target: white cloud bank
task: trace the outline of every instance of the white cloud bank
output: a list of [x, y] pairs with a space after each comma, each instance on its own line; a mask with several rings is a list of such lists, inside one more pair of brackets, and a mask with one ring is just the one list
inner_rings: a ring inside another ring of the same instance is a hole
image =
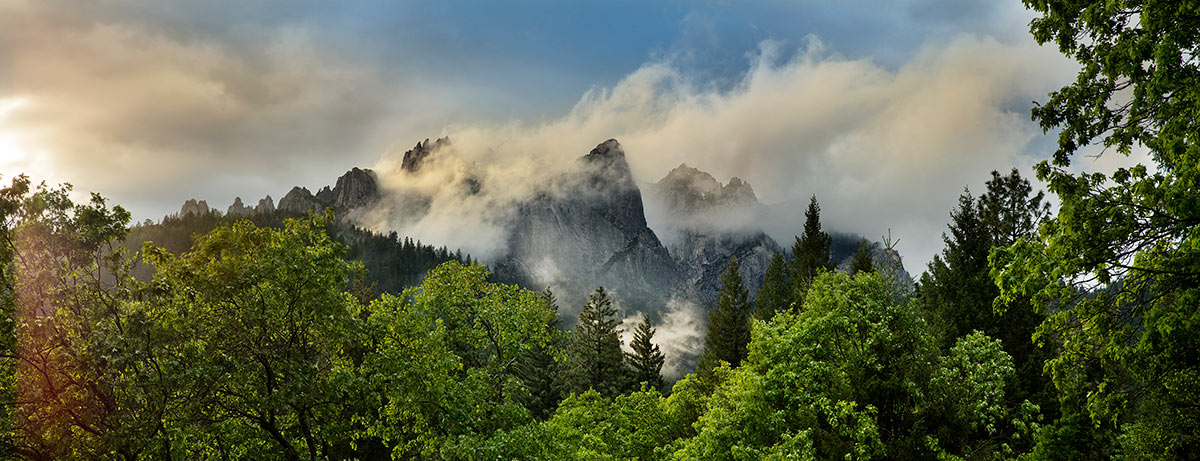
[[[760, 223], [786, 247], [801, 227], [809, 195], [817, 194], [826, 228], [878, 238], [891, 228], [910, 271], [917, 273], [942, 245], [941, 235], [957, 197], [967, 185], [977, 196], [992, 169], [1006, 171], [1015, 166], [1031, 178], [1030, 165], [1048, 153], [1027, 151], [1040, 130], [1029, 118], [1031, 103], [1069, 80], [1075, 68], [1054, 50], [1029, 43], [1002, 43], [989, 37], [961, 36], [949, 42], [928, 44], [903, 66], [890, 70], [867, 60], [850, 60], [831, 53], [815, 38], [800, 50], [786, 50], [771, 42], [764, 42], [741, 82], [726, 90], [695, 83], [668, 60], [646, 64], [610, 88], [592, 89], [563, 117], [537, 123], [452, 125], [442, 133], [452, 137], [453, 153], [445, 154], [443, 180], [423, 184], [436, 188], [468, 173], [485, 181], [484, 197], [468, 198], [454, 188], [442, 188], [434, 203], [471, 205], [392, 226], [430, 243], [443, 244], [481, 255], [496, 254], [509, 208], [552, 174], [608, 137], [620, 140], [638, 181], [656, 181], [682, 161], [709, 172], [722, 181], [734, 175], [750, 181], [762, 202], [777, 205]], [[393, 174], [402, 152], [386, 153], [377, 168], [393, 188], [412, 188], [412, 178]]]

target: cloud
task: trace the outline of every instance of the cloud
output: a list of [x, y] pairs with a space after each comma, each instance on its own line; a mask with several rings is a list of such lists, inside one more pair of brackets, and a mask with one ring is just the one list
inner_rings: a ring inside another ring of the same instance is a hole
[[[652, 183], [683, 161], [709, 172], [723, 181], [734, 175], [749, 181], [763, 202], [774, 205], [760, 223], [785, 244], [801, 227], [809, 195], [818, 195], [826, 228], [878, 237], [892, 229], [910, 270], [918, 273], [941, 246], [940, 236], [958, 195], [968, 185], [978, 194], [990, 171], [1018, 167], [1030, 176], [1028, 146], [1041, 132], [1028, 118], [1028, 104], [1065, 80], [1074, 69], [1054, 51], [1026, 43], [1002, 43], [994, 39], [964, 35], [943, 43], [929, 43], [901, 67], [891, 71], [865, 59], [848, 59], [828, 50], [816, 37], [800, 48], [789, 49], [767, 40], [738, 84], [724, 90], [692, 79], [668, 59], [647, 63], [612, 87], [591, 89], [564, 117], [536, 123], [476, 124], [452, 126], [443, 131], [454, 139], [455, 172], [473, 168], [483, 178], [488, 198], [477, 202], [489, 211], [480, 219], [466, 220], [474, 230], [502, 227], [506, 208], [548, 181], [548, 175], [606, 138], [620, 139], [637, 180]], [[398, 153], [384, 155], [381, 171], [387, 174]], [[451, 219], [429, 229], [453, 227]], [[464, 236], [448, 243], [471, 245]], [[443, 202], [449, 207], [462, 197]]]
[[[325, 47], [322, 32], [298, 23], [261, 28], [247, 22], [228, 26], [238, 31], [233, 38], [202, 34], [168, 33], [158, 23], [110, 17], [95, 11], [90, 17], [49, 1], [10, 5], [0, 21], [0, 53], [5, 59], [0, 95], [27, 99], [28, 105], [6, 117], [6, 129], [22, 132], [22, 144], [42, 158], [40, 166], [29, 159], [14, 166], [51, 180], [79, 181], [138, 209], [160, 197], [147, 191], [186, 190], [217, 203], [232, 200], [234, 194], [281, 194], [292, 184], [326, 180], [332, 171], [358, 164], [387, 146], [393, 127], [422, 116], [434, 125], [413, 124], [416, 128], [437, 126], [441, 88], [391, 81], [380, 68], [345, 60]], [[405, 113], [394, 105], [405, 104], [415, 112]]]

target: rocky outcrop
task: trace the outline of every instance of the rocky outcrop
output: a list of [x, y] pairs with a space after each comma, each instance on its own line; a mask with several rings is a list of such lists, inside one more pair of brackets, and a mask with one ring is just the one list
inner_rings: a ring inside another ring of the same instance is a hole
[[[374, 173], [370, 170], [356, 167], [339, 177], [334, 187], [324, 186], [314, 195], [306, 188], [297, 186], [293, 188], [279, 200], [278, 209], [301, 213], [311, 211], [319, 213], [332, 206], [339, 221], [349, 215], [353, 210], [373, 204], [380, 198], [379, 186]], [[260, 201], [259, 207], [267, 208], [272, 206], [268, 195], [264, 202]]]
[[409, 173], [417, 173], [428, 156], [440, 149], [451, 144], [448, 137], [439, 138], [431, 144], [429, 139], [426, 139], [422, 142], [417, 143], [413, 149], [406, 151], [402, 159], [401, 169]]
[[198, 201], [194, 199], [188, 199], [183, 205], [179, 214], [180, 218], [190, 214], [203, 215], [210, 213], [212, 211], [204, 200]]
[[685, 163], [672, 170], [657, 183], [653, 184], [650, 191], [655, 197], [661, 199], [666, 210], [679, 218], [701, 217], [709, 213], [723, 211], [734, 207], [757, 206], [758, 202], [753, 190], [749, 184], [737, 177], [731, 178], [728, 184], [723, 185], [708, 173], [689, 166]]
[[374, 204], [380, 197], [379, 187], [374, 173], [368, 169], [360, 169], [355, 167], [337, 179], [334, 189], [333, 205], [336, 210], [347, 211]]
[[307, 188], [296, 186], [281, 198], [278, 205], [279, 210], [289, 211], [299, 213], [306, 213], [310, 211], [317, 213], [321, 213], [329, 204], [317, 199]]
[[234, 202], [227, 209], [226, 215], [231, 216], [243, 216], [251, 214], [252, 209], [244, 205], [240, 197], [235, 197]]
[[710, 230], [690, 230], [679, 239], [671, 243], [668, 248], [685, 280], [685, 285], [689, 286], [698, 302], [705, 307], [711, 308], [715, 303], [722, 285], [721, 278], [727, 270], [732, 258], [736, 258], [739, 264], [739, 271], [745, 287], [753, 298], [763, 283], [764, 275], [774, 253], [783, 250], [772, 238], [763, 232], [722, 232]]
[[627, 309], [635, 309], [657, 313], [682, 280], [667, 250], [646, 223], [640, 191], [634, 182], [622, 149], [617, 141], [609, 140], [599, 145], [578, 161], [574, 170], [558, 178], [542, 192], [520, 206], [509, 239], [509, 255], [498, 264], [501, 270], [520, 275], [529, 286], [554, 286], [565, 305], [574, 303], [598, 286], [604, 286]]
[[753, 297], [762, 284], [763, 275], [774, 253], [782, 248], [769, 236], [754, 226], [753, 214], [757, 212], [760, 206], [751, 186], [737, 177], [731, 178], [727, 184], [722, 184], [710, 174], [682, 163], [656, 183], [647, 186], [648, 199], [662, 217], [659, 228], [668, 249], [693, 296], [704, 306], [712, 307], [722, 286], [720, 279], [727, 269], [731, 259], [737, 258], [745, 286]]
[[253, 211], [260, 213], [266, 213], [271, 212], [275, 210], [275, 205], [271, 196], [267, 195], [264, 199], [261, 199], [255, 207]]

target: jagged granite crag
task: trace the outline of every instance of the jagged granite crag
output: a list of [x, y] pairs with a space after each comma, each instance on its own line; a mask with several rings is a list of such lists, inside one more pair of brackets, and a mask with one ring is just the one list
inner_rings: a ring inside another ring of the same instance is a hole
[[499, 272], [518, 275], [527, 286], [554, 286], [562, 300], [576, 302], [598, 286], [604, 286], [626, 308], [657, 314], [675, 289], [683, 280], [667, 250], [646, 223], [641, 194], [632, 176], [622, 148], [616, 140], [608, 140], [577, 161], [574, 170], [556, 179], [547, 189], [520, 206], [509, 239], [509, 255], [496, 264]]
[[179, 215], [181, 217], [191, 214], [201, 215], [208, 214], [211, 210], [205, 200], [188, 199], [182, 206]]
[[694, 298], [703, 306], [712, 307], [723, 284], [720, 279], [727, 269], [731, 259], [737, 258], [746, 289], [753, 297], [762, 284], [765, 271], [774, 253], [782, 250], [775, 240], [760, 230], [752, 227], [752, 216], [760, 206], [751, 186], [737, 177], [731, 178], [728, 184], [723, 185], [708, 173], [682, 163], [656, 183], [647, 186], [647, 195], [667, 219], [660, 226], [666, 245]]
[[264, 199], [261, 199], [255, 207], [253, 211], [260, 213], [264, 213], [271, 212], [275, 210], [275, 205], [271, 196], [267, 195]]
[[[334, 188], [325, 186], [314, 195], [307, 188], [295, 186], [279, 200], [278, 209], [300, 213], [314, 212], [319, 213], [332, 206], [338, 219], [343, 219], [355, 210], [373, 205], [381, 196], [377, 179], [374, 172], [368, 169], [362, 169], [355, 167], [337, 179]], [[268, 195], [266, 204], [260, 202], [260, 206], [270, 206], [270, 199]]]
[[418, 142], [414, 148], [404, 153], [402, 160], [401, 169], [409, 173], [417, 173], [424, 161], [429, 155], [450, 144], [448, 136], [436, 139], [431, 145], [429, 138], [422, 142]]
[[234, 202], [227, 208], [226, 215], [231, 216], [242, 216], [249, 215], [252, 211], [252, 209], [244, 205], [240, 196], [235, 198]]

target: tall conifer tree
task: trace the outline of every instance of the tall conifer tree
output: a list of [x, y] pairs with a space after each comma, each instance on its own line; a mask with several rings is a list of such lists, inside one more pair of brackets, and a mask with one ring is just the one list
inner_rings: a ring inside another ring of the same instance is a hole
[[583, 393], [591, 387], [605, 397], [611, 398], [626, 392], [630, 387], [629, 371], [624, 362], [624, 354], [620, 347], [622, 343], [616, 326], [620, 323], [616, 318], [617, 310], [603, 288], [599, 287], [590, 296], [581, 313], [569, 347], [564, 379], [567, 392], [577, 394]]
[[556, 409], [563, 398], [563, 384], [560, 378], [559, 365], [554, 356], [563, 347], [564, 337], [559, 328], [558, 306], [555, 295], [548, 286], [541, 294], [547, 306], [554, 314], [547, 323], [545, 328], [550, 339], [546, 344], [534, 344], [524, 352], [519, 362], [518, 373], [530, 393], [529, 400], [526, 405], [535, 417], [541, 419], [549, 417]]
[[862, 239], [851, 263], [850, 270], [851, 276], [860, 272], [865, 272], [869, 273], [875, 271], [873, 259], [870, 250], [869, 245], [866, 239]]
[[793, 255], [791, 275], [795, 292], [794, 299], [797, 305], [803, 303], [803, 295], [813, 279], [821, 270], [831, 270], [833, 266], [830, 255], [830, 250], [832, 239], [829, 235], [821, 230], [820, 215], [820, 207], [814, 194], [805, 213], [805, 222], [803, 234], [797, 237], [791, 251]]
[[758, 319], [769, 320], [778, 312], [789, 309], [793, 301], [793, 292], [792, 283], [788, 273], [787, 264], [781, 252], [776, 252], [766, 270], [762, 287], [759, 290], [756, 297], [754, 314]]
[[650, 388], [662, 390], [664, 383], [661, 371], [665, 358], [661, 351], [659, 346], [651, 342], [656, 331], [652, 325], [648, 314], [643, 314], [642, 320], [636, 329], [630, 344], [633, 353], [626, 353], [626, 358], [633, 371], [633, 382], [638, 384], [647, 383]]
[[747, 356], [747, 346], [750, 340], [750, 317], [752, 306], [748, 299], [748, 293], [744, 286], [736, 258], [731, 258], [729, 268], [722, 277], [722, 286], [716, 305], [709, 315], [707, 335], [705, 341], [705, 350], [699, 359], [698, 370], [701, 376], [707, 376], [718, 366], [720, 361], [725, 361], [736, 368]]

